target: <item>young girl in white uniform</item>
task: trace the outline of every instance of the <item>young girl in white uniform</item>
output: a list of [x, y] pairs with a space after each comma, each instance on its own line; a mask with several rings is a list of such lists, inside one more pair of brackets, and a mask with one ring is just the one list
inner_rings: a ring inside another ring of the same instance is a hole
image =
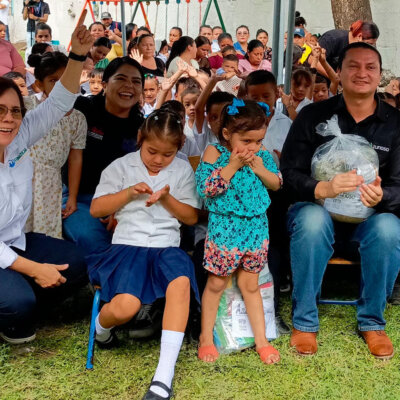
[[142, 304], [152, 304], [157, 298], [166, 297], [159, 363], [149, 390], [143, 399], [170, 398], [175, 365], [183, 339], [189, 313], [190, 285], [199, 299], [193, 265], [188, 255], [180, 249], [180, 222], [191, 226], [197, 222], [197, 208], [201, 207], [196, 192], [194, 174], [189, 163], [175, 156], [184, 142], [183, 128], [179, 115], [159, 110], [149, 115], [140, 130], [138, 140], [139, 150], [116, 160], [103, 171], [91, 205], [91, 216], [98, 218], [113, 214], [118, 222], [110, 248], [104, 252], [87, 257], [90, 281], [101, 286], [101, 299], [106, 302], [96, 320], [96, 339], [99, 344], [107, 344], [114, 338], [110, 328], [128, 322], [139, 310]]

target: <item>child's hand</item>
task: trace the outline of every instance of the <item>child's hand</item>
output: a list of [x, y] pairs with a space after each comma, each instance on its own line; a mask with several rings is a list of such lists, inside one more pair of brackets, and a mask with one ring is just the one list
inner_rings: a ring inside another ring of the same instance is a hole
[[254, 156], [254, 153], [250, 151], [245, 150], [244, 152], [238, 153], [237, 149], [235, 147], [232, 152], [230, 156], [229, 164], [235, 168], [235, 169], [239, 169], [246, 165], [250, 165], [249, 164]]
[[319, 56], [319, 60], [321, 63], [326, 62], [326, 50], [325, 48], [321, 48], [321, 51]]
[[288, 95], [283, 92], [282, 91], [281, 97], [283, 105], [287, 108], [288, 107], [291, 105], [292, 105], [292, 96], [290, 95]]
[[253, 172], [257, 175], [261, 173], [265, 168], [262, 158], [258, 156], [254, 156], [248, 165], [249, 165]]
[[142, 64], [143, 60], [143, 55], [141, 55], [139, 51], [136, 49], [132, 49], [130, 55], [130, 57], [136, 61], [140, 64]]
[[70, 197], [69, 196], [65, 207], [62, 211], [62, 219], [66, 219], [78, 209], [77, 206], [77, 202], [75, 197], [75, 199]]
[[178, 71], [183, 72], [187, 72], [189, 65], [181, 59], [180, 58], [177, 62]]
[[170, 186], [168, 185], [166, 185], [166, 186], [156, 192], [152, 193], [152, 194], [146, 202], [146, 207], [149, 207], [156, 203], [156, 202], [161, 201], [166, 198], [169, 194], [170, 190]]
[[198, 76], [198, 72], [193, 66], [189, 65], [187, 69], [187, 70], [189, 77], [196, 78]]
[[80, 81], [80, 85], [81, 85], [89, 80], [89, 75], [87, 70], [82, 70]]
[[100, 221], [105, 224], [106, 224], [106, 230], [113, 233], [118, 223], [118, 222], [115, 218], [115, 214], [111, 214], [111, 215], [105, 218], [100, 218]]
[[175, 80], [171, 78], [164, 78], [162, 82], [161, 83], [161, 90], [167, 92], [171, 90], [175, 83]]
[[278, 157], [279, 160], [281, 157], [281, 152], [276, 149], [273, 150], [273, 151]]
[[130, 200], [132, 200], [141, 195], [146, 193], [152, 195], [153, 193], [152, 189], [146, 184], [146, 183], [142, 182], [128, 188], [128, 195]]

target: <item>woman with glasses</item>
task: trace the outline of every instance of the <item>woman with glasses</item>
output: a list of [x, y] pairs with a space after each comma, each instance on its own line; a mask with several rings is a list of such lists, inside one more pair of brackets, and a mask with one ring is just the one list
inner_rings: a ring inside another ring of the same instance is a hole
[[236, 35], [237, 41], [234, 45], [234, 47], [241, 55], [245, 56], [247, 52], [248, 41], [250, 36], [248, 27], [244, 25], [240, 25], [236, 30]]
[[48, 98], [36, 108], [25, 115], [25, 111], [23, 99], [17, 86], [12, 80], [0, 77], [0, 337], [12, 344], [29, 342], [35, 338], [35, 333], [33, 317], [36, 303], [44, 302], [50, 304], [67, 296], [87, 282], [86, 266], [81, 252], [72, 244], [37, 233], [24, 234], [24, 226], [30, 212], [32, 200], [32, 182], [33, 168], [28, 149], [50, 131], [73, 106], [78, 91], [83, 62], [93, 42], [93, 38], [83, 25], [86, 14], [84, 12], [72, 36], [72, 48], [65, 71]]

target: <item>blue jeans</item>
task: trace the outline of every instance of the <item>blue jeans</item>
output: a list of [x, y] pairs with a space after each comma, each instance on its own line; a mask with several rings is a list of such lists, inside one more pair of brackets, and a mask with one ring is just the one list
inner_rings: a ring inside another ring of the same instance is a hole
[[[77, 199], [77, 203], [78, 210], [76, 211], [67, 218], [63, 220], [63, 234], [64, 238], [74, 243], [83, 249], [85, 255], [102, 252], [110, 246], [112, 237], [111, 233], [106, 228], [106, 224], [102, 223], [99, 219], [93, 218], [90, 214], [90, 206], [93, 195], [78, 195]], [[63, 192], [63, 207], [68, 199], [68, 191], [64, 189]]]
[[86, 285], [88, 282], [87, 270], [83, 252], [71, 243], [36, 233], [26, 233], [26, 251], [14, 249], [19, 255], [26, 258], [40, 263], [61, 264], [69, 264], [68, 268], [60, 273], [68, 280], [59, 287], [48, 289], [44, 289], [37, 285], [33, 279], [9, 268], [4, 269], [0, 269], [0, 331], [4, 330], [11, 327], [17, 327], [28, 328], [34, 325], [34, 313], [37, 302], [44, 304], [52, 304], [59, 302], [72, 295], [80, 288]]
[[357, 307], [358, 328], [360, 331], [383, 330], [386, 323], [383, 315], [387, 299], [391, 294], [400, 266], [400, 220], [394, 215], [390, 213], [376, 213], [358, 225], [339, 223], [334, 223], [328, 212], [321, 206], [313, 203], [305, 202], [298, 202], [289, 209], [287, 224], [290, 237], [290, 250], [293, 279], [293, 326], [300, 331], [309, 332], [317, 332], [319, 328], [317, 301], [320, 292], [323, 276], [328, 262], [334, 252], [334, 243], [340, 242], [347, 251], [353, 252], [358, 250], [361, 261], [361, 271], [363, 283], [363, 287]]

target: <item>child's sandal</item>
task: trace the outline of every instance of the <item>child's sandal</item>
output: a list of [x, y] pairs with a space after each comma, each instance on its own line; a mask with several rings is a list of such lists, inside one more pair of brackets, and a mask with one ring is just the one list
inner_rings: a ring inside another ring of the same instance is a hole
[[215, 358], [214, 362], [215, 361], [218, 359], [219, 355], [219, 353], [215, 345], [211, 345], [207, 346], [202, 346], [198, 348], [198, 358], [203, 361], [204, 361], [204, 358], [208, 355], [214, 356]]
[[[279, 358], [280, 354], [279, 351], [276, 349], [271, 345], [268, 345], [263, 347], [257, 350], [258, 355], [259, 353], [260, 358], [263, 363], [266, 363], [271, 355], [277, 355]], [[276, 361], [274, 361], [270, 364], [273, 364], [279, 361], [280, 360]]]

